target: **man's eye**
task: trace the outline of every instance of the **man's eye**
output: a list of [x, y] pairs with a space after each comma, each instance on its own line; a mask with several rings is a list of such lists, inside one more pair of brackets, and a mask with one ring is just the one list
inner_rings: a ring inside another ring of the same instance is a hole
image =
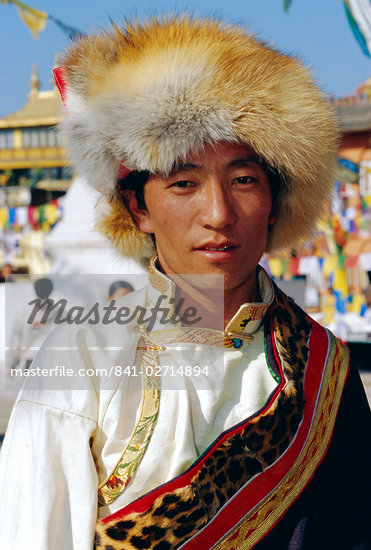
[[184, 188], [188, 188], [193, 186], [193, 183], [189, 181], [185, 180], [181, 180], [176, 182], [171, 185], [173, 187]]
[[240, 176], [242, 177], [238, 177], [233, 180], [233, 183], [244, 184], [248, 184], [252, 183], [256, 181], [256, 179], [250, 176]]

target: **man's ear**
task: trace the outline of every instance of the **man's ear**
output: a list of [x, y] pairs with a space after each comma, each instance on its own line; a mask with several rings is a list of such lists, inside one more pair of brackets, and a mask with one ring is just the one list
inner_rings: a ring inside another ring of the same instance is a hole
[[133, 218], [140, 230], [146, 233], [154, 233], [153, 227], [149, 212], [147, 209], [143, 209], [139, 208], [136, 196], [134, 190], [127, 190], [126, 192], [127, 202], [128, 208]]
[[277, 215], [274, 208], [272, 208], [271, 212], [268, 219], [268, 225], [271, 226], [277, 221]]

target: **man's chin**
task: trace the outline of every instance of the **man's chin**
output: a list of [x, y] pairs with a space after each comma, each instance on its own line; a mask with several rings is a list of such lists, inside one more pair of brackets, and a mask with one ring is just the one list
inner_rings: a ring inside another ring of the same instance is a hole
[[203, 273], [192, 273], [176, 275], [171, 275], [171, 277], [174, 281], [174, 282], [180, 286], [184, 284], [203, 291], [224, 291], [224, 274], [209, 272]]

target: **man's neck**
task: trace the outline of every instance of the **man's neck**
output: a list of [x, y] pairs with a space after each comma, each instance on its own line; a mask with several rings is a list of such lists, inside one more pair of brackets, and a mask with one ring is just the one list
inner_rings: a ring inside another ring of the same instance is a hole
[[[211, 290], [210, 287], [202, 289], [197, 288], [190, 284], [180, 276], [170, 274], [169, 276], [176, 285], [176, 301], [184, 300], [184, 308], [189, 307], [195, 307], [197, 311], [197, 316], [202, 318], [206, 327], [222, 330], [226, 328], [241, 306], [246, 303], [255, 303], [261, 301], [257, 273], [257, 269], [250, 277], [237, 287], [227, 289]], [[166, 275], [159, 262], [157, 262], [157, 269], [161, 272]], [[224, 324], [221, 314], [223, 307], [224, 302]]]

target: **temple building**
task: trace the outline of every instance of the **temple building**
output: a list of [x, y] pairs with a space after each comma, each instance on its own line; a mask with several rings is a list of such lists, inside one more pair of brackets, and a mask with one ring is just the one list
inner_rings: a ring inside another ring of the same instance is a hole
[[64, 274], [77, 273], [142, 273], [142, 269], [132, 261], [119, 260], [102, 236], [94, 230], [94, 211], [100, 195], [79, 178], [72, 178], [72, 171], [67, 160], [67, 151], [58, 124], [61, 119], [63, 105], [56, 87], [47, 91], [41, 91], [37, 70], [34, 66], [32, 73], [30, 91], [24, 107], [0, 119], [0, 270], [5, 263], [14, 275], [25, 273], [30, 275], [52, 273]]
[[67, 153], [58, 124], [61, 118], [62, 103], [56, 87], [47, 91], [41, 91], [37, 68], [33, 67], [29, 94], [24, 107], [0, 119], [0, 265], [9, 264], [14, 272], [23, 273], [44, 273], [48, 271], [50, 264], [44, 253], [44, 236], [54, 227], [61, 217], [63, 204], [58, 201], [64, 196], [71, 183], [71, 171], [67, 158]]
[[56, 87], [47, 91], [40, 91], [40, 85], [36, 66], [32, 72], [30, 91], [27, 101], [24, 107], [0, 119], [0, 185], [8, 187], [28, 187], [32, 190], [32, 199], [31, 204], [41, 204], [47, 197], [41, 191], [66, 191], [72, 178], [61, 133], [57, 126], [61, 118], [62, 103]]
[[358, 164], [365, 161], [371, 161], [371, 78], [356, 89], [355, 93], [350, 96], [336, 100], [336, 105], [342, 137], [339, 150], [339, 157], [347, 158]]

